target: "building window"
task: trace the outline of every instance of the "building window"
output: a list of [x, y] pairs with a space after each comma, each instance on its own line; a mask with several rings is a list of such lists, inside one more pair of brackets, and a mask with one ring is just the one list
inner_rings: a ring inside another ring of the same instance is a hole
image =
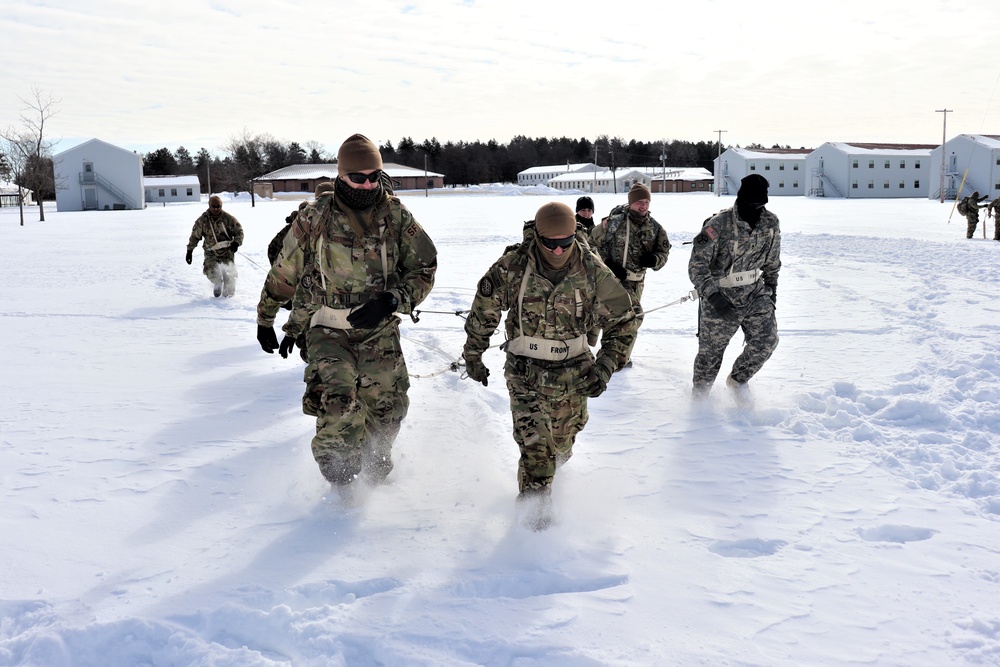
[[793, 183], [792, 187], [796, 189], [800, 186], [799, 185], [797, 181], [793, 181]]
[[164, 197], [165, 195], [165, 189], [161, 189], [158, 189], [158, 196], [160, 197]]
[[190, 197], [191, 196], [193, 196], [193, 188], [190, 188], [190, 187], [186, 189], [186, 195]]
[[785, 187], [783, 181], [779, 181], [778, 186], [779, 189], [783, 189]]
[[770, 169], [770, 164], [768, 163], [769, 164], [765, 164], [764, 170], [767, 171], [771, 170]]
[[899, 184], [899, 189], [904, 189], [905, 187], [905, 183], [902, 181], [900, 181]]
[[797, 171], [799, 169], [799, 165], [798, 164], [794, 164], [793, 167], [793, 171]]
[[177, 190], [176, 188], [172, 188], [171, 191], [171, 195], [172, 197], [176, 197], [177, 195]]
[[780, 163], [782, 164], [779, 164], [779, 171], [783, 171], [785, 170], [785, 166], [784, 163]]
[[920, 181], [915, 179], [913, 187], [916, 189], [919, 189], [920, 187]]
[[300, 182], [300, 191], [303, 192], [311, 192], [311, 189], [308, 182]]
[[874, 189], [874, 185], [873, 181], [869, 181], [868, 184], [868, 189]]
[[900, 165], [899, 165], [901, 169], [905, 169], [905, 160], [900, 160]]
[[859, 163], [857, 159], [854, 159], [852, 165], [853, 168], [857, 168], [859, 167]]
[[749, 166], [749, 170], [752, 172], [756, 170], [756, 166], [754, 162], [751, 162]]
[[890, 160], [886, 159], [884, 163], [884, 167], [885, 169], [889, 169], [890, 167]]
[[889, 189], [890, 187], [889, 181], [885, 180], [887, 181], [884, 181], [883, 188], [885, 189]]
[[858, 183], [857, 181], [853, 181], [852, 184], [852, 189], [858, 189]]
[[870, 159], [868, 167], [870, 169], [874, 168], [875, 161]]
[[152, 190], [147, 189], [146, 191], [145, 189], [145, 198], [148, 199], [152, 199]]
[[918, 160], [916, 161], [915, 162], [915, 169], [920, 169], [920, 161]]

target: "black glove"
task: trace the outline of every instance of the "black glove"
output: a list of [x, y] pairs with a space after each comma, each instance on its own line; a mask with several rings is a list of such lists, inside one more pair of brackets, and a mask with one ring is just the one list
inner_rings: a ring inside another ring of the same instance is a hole
[[591, 367], [585, 379], [585, 384], [584, 393], [591, 398], [595, 398], [603, 394], [606, 389], [612, 373], [604, 364], [598, 362]]
[[232, 241], [229, 247], [230, 251], [234, 253], [238, 250], [239, 246], [239, 243], [235, 241]]
[[647, 268], [651, 268], [655, 266], [657, 259], [655, 253], [651, 251], [646, 251], [641, 254], [639, 259], [639, 263], [640, 267]]
[[776, 302], [777, 282], [772, 284], [765, 284], [771, 288], [771, 293], [770, 298], [772, 302], [772, 305], [776, 307]]
[[347, 319], [351, 326], [358, 329], [372, 329], [394, 312], [398, 304], [396, 298], [392, 293], [383, 291], [379, 293], [374, 297], [348, 315]]
[[711, 294], [707, 299], [718, 315], [727, 320], [734, 321], [737, 319], [737, 313], [728, 299], [719, 292]]
[[273, 327], [262, 326], [258, 324], [257, 329], [257, 340], [261, 346], [262, 350], [267, 353], [272, 354], [279, 346], [275, 332]]
[[279, 347], [279, 353], [282, 358], [286, 359], [294, 347], [295, 343], [295, 338], [285, 335], [282, 340]]
[[488, 387], [488, 378], [490, 371], [483, 363], [480, 355], [463, 355], [465, 361], [466, 373], [469, 378]]
[[193, 250], [191, 249], [187, 249], [185, 258], [186, 262], [188, 265], [192, 264], [193, 256]]
[[626, 271], [622, 265], [610, 259], [606, 261], [606, 266], [610, 269], [617, 279], [621, 281], [625, 281], [627, 277]]

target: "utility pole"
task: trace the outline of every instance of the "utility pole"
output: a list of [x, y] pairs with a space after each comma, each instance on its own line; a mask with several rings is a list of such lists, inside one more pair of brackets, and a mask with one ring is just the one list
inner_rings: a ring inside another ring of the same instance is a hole
[[595, 147], [594, 172], [594, 180], [592, 188], [592, 193], [596, 193], [598, 181], [598, 148], [596, 140], [594, 146]]
[[946, 125], [947, 113], [954, 111], [945, 108], [934, 112], [943, 113], [943, 129], [941, 149], [941, 164], [940, 187], [940, 203], [944, 203], [945, 199], [945, 187], [946, 155]]
[[717, 130], [714, 132], [718, 133], [717, 150], [716, 173], [716, 196], [720, 198], [721, 194], [722, 175], [721, 172], [722, 168], [721, 159], [721, 134], [728, 131], [726, 130]]
[[666, 149], [665, 142], [663, 142], [660, 156], [662, 172], [663, 182], [663, 189], [662, 191], [666, 192], [666, 178], [665, 171]]

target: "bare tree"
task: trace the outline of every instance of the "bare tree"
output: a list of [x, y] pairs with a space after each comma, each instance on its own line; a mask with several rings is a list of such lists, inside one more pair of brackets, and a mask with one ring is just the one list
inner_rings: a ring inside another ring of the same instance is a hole
[[245, 128], [239, 133], [232, 136], [223, 148], [230, 158], [234, 177], [239, 187], [245, 187], [251, 195], [251, 205], [255, 207], [254, 179], [266, 173], [267, 157], [266, 146], [275, 141], [268, 135], [253, 134]]
[[54, 191], [57, 186], [52, 168], [51, 151], [55, 142], [46, 138], [46, 124], [57, 111], [56, 106], [60, 102], [38, 88], [32, 87], [30, 100], [20, 99], [24, 106], [21, 113], [19, 126], [10, 126], [0, 134], [9, 170], [18, 189], [19, 199], [20, 223], [24, 225], [23, 196], [21, 187], [34, 193], [39, 209], [39, 221], [45, 221], [44, 206], [44, 192]]

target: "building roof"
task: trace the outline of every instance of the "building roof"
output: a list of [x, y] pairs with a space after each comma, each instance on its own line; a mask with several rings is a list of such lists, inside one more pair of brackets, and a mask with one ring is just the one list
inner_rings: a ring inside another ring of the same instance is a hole
[[846, 154], [853, 155], [867, 154], [876, 155], [928, 155], [939, 145], [917, 144], [862, 143], [836, 142], [829, 142], [829, 144]]
[[584, 180], [611, 180], [632, 177], [633, 174], [649, 177], [651, 175], [645, 171], [645, 168], [629, 167], [622, 167], [613, 172], [609, 170], [605, 170], [594, 172], [592, 171], [563, 173], [550, 179], [549, 184], [556, 183]]
[[714, 180], [713, 174], [704, 168], [667, 168], [665, 174], [662, 169], [647, 172], [653, 180], [680, 181], [693, 181]]
[[541, 166], [530, 167], [519, 172], [518, 175], [537, 174], [554, 173], [552, 172], [560, 173], [577, 172], [589, 168], [593, 168], [593, 163], [576, 163], [572, 164], [564, 164]]
[[748, 159], [765, 159], [769, 158], [774, 159], [787, 158], [791, 159], [800, 158], [804, 159], [813, 149], [800, 148], [798, 149], [748, 149], [737, 147], [730, 147], [726, 151], [732, 151]]
[[[293, 165], [276, 170], [257, 178], [256, 180], [334, 180], [338, 174], [338, 167], [336, 163], [327, 163], [323, 164], [307, 164]], [[383, 163], [383, 169], [391, 178], [414, 177], [423, 177], [425, 174], [424, 170], [391, 163]], [[442, 177], [445, 175], [429, 171], [425, 173], [429, 177]]]
[[955, 138], [964, 138], [985, 145], [992, 149], [1000, 148], [1000, 135], [962, 134]]
[[197, 175], [174, 175], [172, 176], [144, 176], [143, 179], [144, 186], [151, 187], [194, 186], [200, 186], [199, 180]]
[[141, 161], [141, 157], [134, 151], [130, 151], [126, 149], [114, 145], [96, 138], [94, 138], [72, 147], [68, 148], [53, 155], [54, 158], [58, 157], [67, 153], [75, 152], [92, 144], [101, 144], [126, 154], [134, 156]]

